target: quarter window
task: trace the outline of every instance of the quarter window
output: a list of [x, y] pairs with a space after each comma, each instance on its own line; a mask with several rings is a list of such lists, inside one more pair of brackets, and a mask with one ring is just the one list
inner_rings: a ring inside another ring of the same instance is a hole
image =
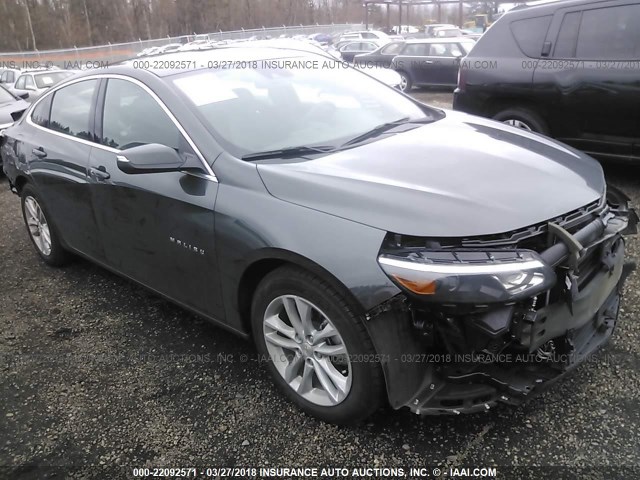
[[70, 135], [80, 138], [91, 140], [90, 129], [90, 118], [91, 108], [95, 91], [97, 86], [98, 80], [87, 80], [67, 86], [55, 92], [54, 97], [52, 102], [49, 128]]
[[404, 45], [403, 43], [393, 43], [383, 48], [381, 52], [382, 54], [387, 55], [398, 55], [400, 51]]
[[51, 96], [47, 96], [47, 97], [37, 104], [32, 113], [31, 118], [33, 122], [37, 125], [44, 127], [49, 127], [49, 117], [51, 105]]
[[123, 150], [129, 148], [145, 144], [161, 144], [179, 150], [181, 146], [182, 135], [173, 122], [154, 98], [147, 92], [139, 86], [127, 80], [109, 79], [105, 97], [103, 117], [103, 131], [101, 143], [107, 146]]
[[576, 49], [576, 57], [582, 59], [605, 59], [628, 60], [640, 58], [640, 5], [636, 4], [583, 11]]
[[515, 21], [511, 23], [510, 27], [514, 37], [520, 49], [525, 55], [536, 58], [540, 57], [542, 50], [544, 40], [551, 22], [552, 16], [537, 17]]

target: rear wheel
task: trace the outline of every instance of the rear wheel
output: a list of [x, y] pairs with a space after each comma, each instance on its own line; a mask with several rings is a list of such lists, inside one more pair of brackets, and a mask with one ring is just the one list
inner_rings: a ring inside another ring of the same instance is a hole
[[328, 422], [341, 424], [358, 422], [373, 413], [380, 405], [383, 392], [382, 372], [375, 358], [374, 348], [361, 320], [352, 312], [344, 298], [321, 279], [303, 270], [293, 267], [282, 267], [269, 274], [259, 285], [252, 303], [252, 325], [254, 338], [259, 352], [267, 361], [268, 368], [275, 382], [288, 398], [307, 413]]
[[21, 196], [22, 213], [29, 236], [37, 252], [44, 261], [51, 266], [61, 266], [69, 262], [70, 255], [62, 246], [56, 231], [52, 223], [45, 207], [35, 190], [31, 185], [27, 185], [22, 189]]
[[408, 92], [411, 91], [413, 85], [412, 82], [411, 77], [406, 72], [402, 71], [398, 71], [398, 75], [399, 74], [401, 79], [400, 84], [400, 90], [404, 92]]
[[518, 107], [503, 110], [494, 115], [493, 119], [524, 130], [548, 135], [548, 128], [544, 120], [535, 112], [526, 108]]

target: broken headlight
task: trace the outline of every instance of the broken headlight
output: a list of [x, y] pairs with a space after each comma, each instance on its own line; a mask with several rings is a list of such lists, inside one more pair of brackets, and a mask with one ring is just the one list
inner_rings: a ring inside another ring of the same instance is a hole
[[481, 304], [501, 302], [510, 302], [534, 296], [551, 288], [557, 282], [554, 270], [542, 260], [538, 254], [530, 250], [504, 251], [413, 251], [381, 253], [378, 262], [387, 275], [401, 288], [419, 296], [421, 300], [443, 303], [468, 303]]

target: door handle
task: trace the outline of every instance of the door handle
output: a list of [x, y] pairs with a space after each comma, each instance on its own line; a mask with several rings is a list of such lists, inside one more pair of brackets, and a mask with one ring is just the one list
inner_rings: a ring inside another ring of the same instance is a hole
[[44, 158], [48, 155], [47, 154], [42, 147], [37, 147], [39, 148], [34, 148], [32, 149], [32, 153], [35, 157], [40, 158]]
[[433, 64], [433, 61], [427, 60], [422, 63], [426, 64]]
[[91, 177], [98, 181], [102, 181], [110, 179], [110, 175], [106, 170], [105, 166], [100, 166], [96, 168], [91, 167], [89, 171]]

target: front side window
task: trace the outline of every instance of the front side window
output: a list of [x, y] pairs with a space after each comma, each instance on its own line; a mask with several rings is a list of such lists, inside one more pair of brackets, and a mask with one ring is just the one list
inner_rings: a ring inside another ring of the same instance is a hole
[[98, 82], [97, 80], [87, 80], [67, 86], [55, 92], [52, 102], [49, 126], [53, 130], [80, 138], [91, 140], [90, 129], [90, 116], [92, 109], [94, 95]]
[[431, 45], [427, 44], [418, 43], [416, 44], [408, 44], [403, 52], [403, 55], [410, 56], [429, 56], [430, 49]]
[[640, 58], [640, 5], [636, 4], [583, 11], [576, 47], [576, 58], [590, 60], [604, 59], [617, 60], [636, 60]]
[[106, 91], [103, 115], [103, 128], [101, 144], [122, 150], [145, 144], [161, 144], [179, 150], [182, 137], [177, 127], [158, 103], [149, 93], [139, 86], [129, 81], [109, 78]]
[[[237, 157], [259, 152], [303, 146], [322, 146], [337, 147], [379, 125], [406, 119], [419, 119], [436, 120], [442, 117], [439, 111], [421, 107], [395, 90], [352, 68], [298, 68], [287, 66], [283, 62], [318, 60], [315, 55], [295, 57], [282, 57], [276, 64], [259, 66], [253, 69], [212, 69], [186, 72], [166, 77], [189, 101], [218, 141], [232, 154]], [[319, 62], [325, 61], [325, 57], [320, 57]]]

